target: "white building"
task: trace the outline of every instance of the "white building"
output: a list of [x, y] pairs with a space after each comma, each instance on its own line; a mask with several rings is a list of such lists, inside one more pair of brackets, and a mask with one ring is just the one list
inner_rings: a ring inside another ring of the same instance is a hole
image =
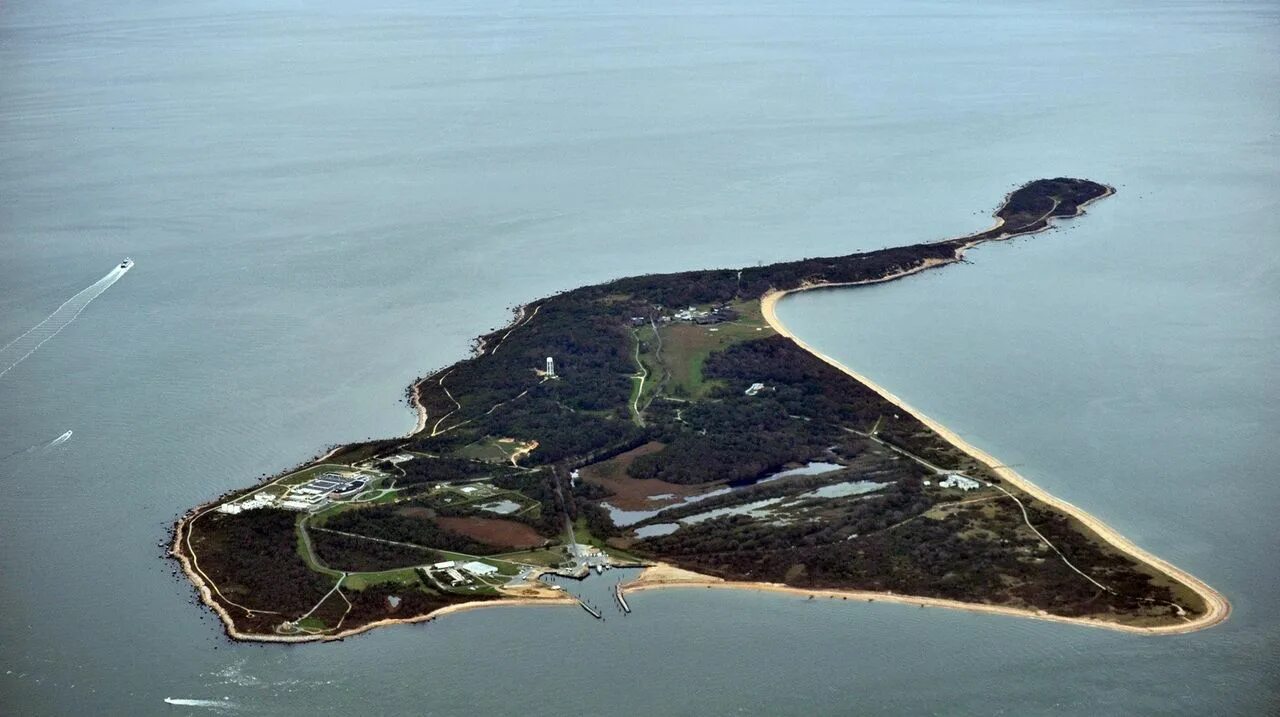
[[444, 570], [455, 567], [456, 565], [455, 561], [446, 561], [442, 562], [439, 562], [430, 566], [436, 570]]
[[549, 378], [555, 378], [556, 376], [554, 366], [554, 362], [552, 357], [546, 357], [546, 376]]
[[942, 487], [951, 488], [957, 488], [966, 491], [974, 490], [980, 488], [981, 484], [977, 481], [967, 477], [957, 474], [952, 474], [938, 484]]
[[488, 564], [483, 563], [476, 561], [472, 561], [460, 565], [461, 569], [466, 571], [474, 575], [481, 576], [493, 574], [498, 572], [497, 568]]
[[225, 503], [217, 507], [217, 511], [228, 514], [237, 514], [246, 510], [252, 510], [271, 506], [276, 504], [276, 497], [270, 493], [264, 492], [259, 492], [247, 498], [231, 503]]
[[755, 396], [757, 393], [765, 388], [765, 384], [756, 382], [758, 383], [753, 383], [750, 387], [745, 390], [745, 395], [750, 396]]

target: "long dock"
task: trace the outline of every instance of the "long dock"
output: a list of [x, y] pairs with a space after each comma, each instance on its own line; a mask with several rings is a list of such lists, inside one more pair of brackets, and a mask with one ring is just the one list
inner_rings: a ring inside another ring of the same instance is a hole
[[614, 587], [614, 594], [620, 608], [623, 610], [624, 614], [629, 614], [631, 610], [623, 594], [621, 582], [617, 582]]

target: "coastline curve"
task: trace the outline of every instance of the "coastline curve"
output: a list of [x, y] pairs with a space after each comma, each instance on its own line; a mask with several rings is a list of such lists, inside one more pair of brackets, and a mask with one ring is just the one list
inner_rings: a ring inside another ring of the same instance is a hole
[[[779, 334], [788, 338], [804, 350], [862, 384], [892, 404], [913, 416], [957, 448], [988, 467], [1002, 479], [1041, 501], [1077, 520], [1117, 550], [1180, 583], [1197, 594], [1206, 604], [1206, 612], [1184, 624], [1152, 627], [1136, 626], [1098, 620], [1050, 615], [1029, 610], [929, 598], [922, 598], [861, 591], [815, 591], [763, 584], [722, 582], [707, 583], [708, 586], [767, 590], [803, 594], [832, 594], [885, 599], [906, 604], [921, 604], [1035, 618], [1144, 634], [1179, 634], [1207, 628], [1225, 621], [1230, 616], [1231, 606], [1226, 597], [1200, 579], [1141, 548], [1116, 530], [1081, 508], [1050, 493], [999, 461], [989, 453], [968, 442], [954, 431], [920, 411], [886, 388], [814, 347], [797, 336], [778, 318], [776, 309], [780, 300], [790, 294], [817, 289], [870, 284], [895, 280], [929, 268], [946, 265], [962, 258], [963, 248], [952, 262], [939, 261], [869, 282], [850, 284], [815, 284], [788, 290], [772, 290], [760, 299], [763, 318]], [[643, 578], [635, 582], [634, 589], [647, 589]], [[651, 583], [647, 586], [657, 587], [668, 585]]]

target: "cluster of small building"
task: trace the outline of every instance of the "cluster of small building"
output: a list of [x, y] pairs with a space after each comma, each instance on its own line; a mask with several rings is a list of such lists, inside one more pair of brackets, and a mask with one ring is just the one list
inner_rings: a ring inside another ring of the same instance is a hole
[[263, 491], [254, 494], [248, 498], [232, 503], [225, 503], [216, 507], [216, 511], [228, 514], [238, 514], [244, 511], [273, 506], [277, 504], [277, 496]]
[[[704, 310], [691, 306], [685, 309], [676, 310], [673, 314], [660, 316], [656, 321], [663, 323], [681, 322], [702, 325], [711, 325], [736, 320], [739, 316], [738, 311], [727, 305], [721, 305]], [[649, 318], [641, 316], [631, 317], [632, 325], [639, 326], [649, 323]]]
[[244, 511], [268, 507], [278, 507], [288, 510], [303, 511], [322, 507], [332, 500], [351, 496], [362, 490], [369, 482], [368, 478], [360, 475], [349, 476], [332, 472], [321, 475], [302, 485], [288, 488], [283, 495], [274, 494], [265, 490], [257, 492], [248, 498], [230, 503], [224, 503], [216, 508], [220, 513], [237, 514]]
[[367, 485], [368, 479], [357, 476], [346, 476], [333, 472], [323, 474], [307, 483], [289, 490], [279, 504], [283, 508], [297, 510], [305, 510], [323, 505], [334, 499], [338, 499], [356, 494]]
[[980, 488], [981, 484], [977, 481], [959, 474], [950, 474], [943, 480], [939, 482], [939, 487], [950, 488], [957, 488], [964, 491], [970, 491]]
[[448, 484], [438, 484], [432, 488], [432, 494], [444, 494], [439, 500], [443, 503], [450, 504], [458, 502], [468, 502], [489, 497], [501, 492], [491, 484], [486, 482], [478, 482], [460, 486]]

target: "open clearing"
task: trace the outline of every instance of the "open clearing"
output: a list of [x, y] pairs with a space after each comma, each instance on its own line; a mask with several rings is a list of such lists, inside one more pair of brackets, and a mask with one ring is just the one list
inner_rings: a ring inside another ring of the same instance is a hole
[[763, 319], [757, 301], [733, 303], [732, 307], [739, 315], [738, 319], [713, 325], [703, 325], [680, 323], [666, 325], [660, 329], [662, 338], [662, 361], [670, 377], [669, 393], [677, 398], [695, 399], [704, 395], [712, 387], [703, 379], [703, 364], [711, 353], [722, 350], [735, 343], [767, 337], [777, 333]]
[[[659, 442], [650, 442], [605, 461], [581, 468], [581, 477], [588, 482], [603, 486], [614, 494], [607, 499], [610, 504], [622, 510], [643, 510], [663, 507], [681, 502], [684, 497], [701, 493], [716, 487], [705, 485], [681, 485], [655, 479], [635, 479], [627, 476], [627, 469], [634, 460], [640, 456], [659, 451], [665, 446]], [[652, 496], [667, 496], [653, 500]]]
[[496, 438], [489, 435], [484, 438], [461, 448], [453, 453], [458, 457], [498, 464], [511, 462], [512, 457], [527, 452], [537, 445], [533, 442], [521, 441], [510, 438]]
[[547, 540], [528, 525], [515, 521], [499, 519], [475, 517], [441, 517], [436, 520], [441, 527], [490, 545], [515, 548], [528, 548], [542, 545]]

